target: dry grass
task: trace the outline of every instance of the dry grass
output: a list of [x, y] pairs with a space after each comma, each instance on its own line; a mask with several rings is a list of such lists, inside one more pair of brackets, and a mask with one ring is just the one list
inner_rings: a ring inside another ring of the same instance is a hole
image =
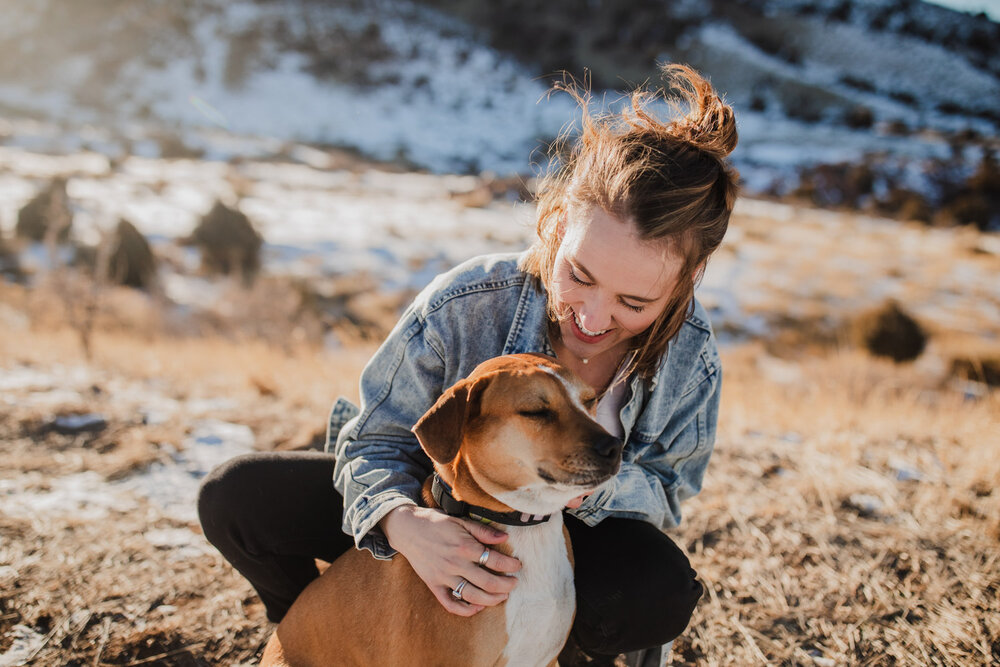
[[686, 636], [676, 643], [675, 664], [989, 664], [1000, 657], [1000, 527], [999, 396], [970, 401], [962, 393], [945, 388], [919, 367], [896, 366], [847, 351], [783, 362], [752, 346], [730, 351], [724, 360], [726, 382], [717, 451], [702, 493], [685, 507], [686, 522], [680, 534], [709, 590]]
[[[673, 664], [990, 664], [1000, 658], [1000, 441], [1000, 395], [987, 391], [975, 398], [948, 377], [932, 346], [918, 365], [896, 365], [837, 347], [789, 349], [778, 359], [758, 344], [725, 349], [725, 390], [717, 449], [703, 492], [685, 505], [685, 525], [676, 534], [709, 588], [686, 635], [676, 642]], [[185, 424], [143, 425], [126, 399], [129, 383], [154, 384], [171, 397], [227, 396], [238, 404], [222, 417], [253, 426], [259, 448], [302, 446], [320, 431], [329, 401], [338, 394], [355, 395], [357, 378], [371, 347], [326, 351], [305, 344], [280, 347], [261, 338], [181, 338], [120, 326], [97, 329], [92, 336], [90, 361], [84, 358], [77, 333], [51, 318], [33, 318], [11, 297], [0, 332], [0, 369], [22, 364], [49, 370], [91, 369], [98, 391], [69, 406], [13, 407], [0, 417], [0, 492], [6, 479], [37, 489], [65, 476], [93, 470], [110, 481], [162, 455], [164, 445], [182, 441]], [[95, 520], [67, 515], [12, 516], [0, 507], [0, 653], [10, 648], [14, 626], [28, 626], [46, 637], [32, 664], [154, 664], [177, 665], [233, 664], [253, 661], [270, 631], [250, 586], [211, 550], [186, 555], [144, 539], [151, 529], [198, 530], [140, 499], [134, 508]], [[94, 410], [109, 417], [109, 427], [98, 435], [66, 436], [41, 428], [52, 411]]]
[[[70, 377], [82, 372], [93, 384], [88, 391], [52, 404], [34, 405], [16, 390], [6, 392], [8, 407], [0, 416], [0, 621], [0, 656], [11, 647], [21, 626], [45, 635], [28, 664], [93, 665], [204, 665], [250, 663], [271, 631], [250, 586], [207, 544], [193, 555], [146, 539], [151, 531], [200, 531], [199, 526], [169, 517], [144, 498], [136, 498], [132, 506], [91, 516], [57, 511], [26, 517], [4, 501], [11, 489], [34, 493], [44, 491], [57, 480], [94, 471], [110, 483], [165, 457], [182, 444], [190, 419], [146, 426], [139, 414], [142, 398], [132, 394], [150, 391], [173, 400], [226, 397], [235, 405], [212, 416], [251, 426], [259, 444], [265, 448], [309, 446], [324, 434], [325, 414], [332, 398], [339, 394], [356, 397], [358, 376], [372, 349], [360, 347], [330, 351], [303, 344], [279, 348], [260, 339], [238, 341], [221, 337], [179, 338], [115, 326], [92, 333], [88, 360], [77, 332], [48, 312], [40, 322], [9, 305], [3, 314], [8, 325], [0, 328], [0, 368], [27, 367]], [[107, 418], [108, 428], [93, 434], [59, 434], [47, 426], [54, 415], [96, 411]]]

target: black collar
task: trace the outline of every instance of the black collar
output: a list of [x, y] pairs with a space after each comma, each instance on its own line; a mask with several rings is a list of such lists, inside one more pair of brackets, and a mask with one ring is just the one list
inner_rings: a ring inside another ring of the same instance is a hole
[[533, 515], [514, 511], [510, 512], [498, 512], [466, 503], [455, 498], [447, 484], [435, 473], [432, 480], [431, 493], [435, 501], [446, 514], [453, 516], [466, 517], [485, 523], [497, 523], [516, 526], [528, 526], [540, 524], [548, 520], [551, 515]]

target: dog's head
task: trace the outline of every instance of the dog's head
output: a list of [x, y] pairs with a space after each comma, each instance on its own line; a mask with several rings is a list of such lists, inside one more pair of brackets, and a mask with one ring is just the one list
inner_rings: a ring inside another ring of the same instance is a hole
[[469, 377], [450, 387], [412, 429], [437, 469], [461, 500], [501, 510], [509, 509], [534, 514], [548, 514], [561, 510], [569, 500], [594, 490], [616, 474], [621, 463], [622, 442], [605, 431], [591, 416], [596, 400], [593, 389], [551, 357], [533, 354], [501, 356], [480, 364]]

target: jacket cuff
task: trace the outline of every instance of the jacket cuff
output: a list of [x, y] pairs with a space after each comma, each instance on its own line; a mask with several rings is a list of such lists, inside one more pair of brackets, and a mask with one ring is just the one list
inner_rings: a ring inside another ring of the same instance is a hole
[[413, 499], [406, 495], [393, 490], [371, 497], [360, 497], [355, 504], [356, 510], [351, 529], [357, 548], [369, 550], [376, 559], [383, 560], [390, 560], [397, 552], [391, 546], [378, 524], [391, 510], [404, 505], [418, 505]]
[[595, 526], [610, 514], [604, 508], [605, 504], [610, 500], [614, 493], [614, 488], [617, 482], [617, 478], [612, 478], [595, 492], [588, 496], [580, 506], [576, 509], [568, 510], [569, 514], [579, 519], [589, 526]]

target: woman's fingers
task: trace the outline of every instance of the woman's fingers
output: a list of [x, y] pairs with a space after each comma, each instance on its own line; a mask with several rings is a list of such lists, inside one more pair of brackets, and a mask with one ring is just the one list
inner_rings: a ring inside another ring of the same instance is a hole
[[[490, 606], [494, 606], [505, 601], [509, 596], [505, 593], [496, 594], [486, 592], [470, 581], [462, 588], [461, 595], [463, 601], [469, 604], [483, 607]], [[451, 590], [448, 595], [452, 595]]]
[[438, 588], [433, 591], [434, 596], [445, 609], [449, 612], [460, 616], [467, 617], [474, 615], [483, 609], [483, 606], [458, 600], [452, 597], [452, 589]]
[[[475, 564], [497, 573], [506, 574], [514, 574], [521, 570], [521, 562], [517, 559], [484, 546], [484, 549], [475, 560]], [[488, 553], [484, 560], [482, 553]]]
[[[393, 511], [383, 520], [382, 527], [391, 544], [401, 553], [447, 611], [463, 616], [471, 616], [486, 606], [492, 606], [504, 601], [516, 584], [516, 579], [510, 575], [520, 570], [521, 562], [490, 547], [506, 541], [507, 534], [483, 524], [449, 517], [435, 510], [404, 506]], [[451, 594], [463, 579], [467, 582], [463, 588], [461, 601]]]
[[481, 567], [477, 564], [469, 564], [471, 566], [462, 568], [461, 576], [467, 580], [478, 589], [492, 596], [502, 596], [494, 602], [479, 602], [487, 605], [499, 603], [513, 590], [517, 583], [515, 577], [495, 574]]
[[[473, 548], [463, 554], [476, 564], [486, 567], [493, 571], [508, 574], [513, 574], [520, 570], [521, 564], [519, 560], [489, 548], [489, 546], [499, 544], [505, 541], [508, 537], [507, 533], [490, 527], [484, 524], [468, 520], [462, 520], [462, 524], [473, 538], [479, 543], [471, 546]], [[480, 563], [485, 549], [489, 551], [485, 563]]]

